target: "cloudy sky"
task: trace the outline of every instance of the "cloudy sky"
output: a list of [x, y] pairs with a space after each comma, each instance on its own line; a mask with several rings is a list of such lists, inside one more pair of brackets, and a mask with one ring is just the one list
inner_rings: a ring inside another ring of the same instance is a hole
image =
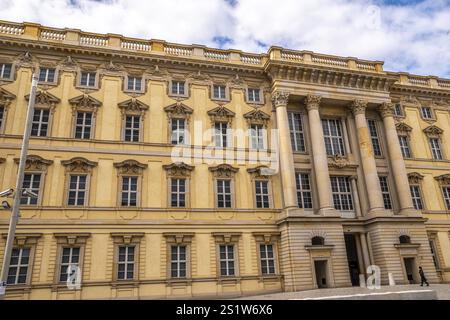
[[0, 19], [19, 22], [28, 21], [50, 26], [76, 28], [97, 33], [113, 33], [148, 39], [152, 38], [187, 44], [202, 44], [214, 47], [239, 49], [251, 52], [266, 52], [268, 47], [275, 45], [296, 49], [385, 61], [385, 69], [395, 71], [405, 71], [418, 74], [450, 77], [450, 0], [252, 0], [60, 0], [0, 0]]

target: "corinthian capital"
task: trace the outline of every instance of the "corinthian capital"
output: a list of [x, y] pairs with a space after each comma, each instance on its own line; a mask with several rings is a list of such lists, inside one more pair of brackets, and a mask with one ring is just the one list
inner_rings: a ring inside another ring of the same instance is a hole
[[386, 102], [383, 102], [378, 109], [382, 117], [383, 118], [388, 117], [392, 117], [393, 115], [394, 104]]
[[282, 106], [287, 106], [288, 101], [289, 97], [289, 93], [288, 92], [280, 91], [275, 91], [272, 96], [272, 103], [275, 109], [276, 108]]
[[307, 110], [316, 109], [318, 109], [320, 105], [321, 99], [322, 97], [318, 95], [314, 95], [308, 94], [305, 101], [306, 106]]
[[365, 114], [365, 111], [367, 107], [368, 102], [365, 100], [360, 99], [356, 99], [350, 104], [350, 108], [352, 111], [354, 115], [361, 114]]

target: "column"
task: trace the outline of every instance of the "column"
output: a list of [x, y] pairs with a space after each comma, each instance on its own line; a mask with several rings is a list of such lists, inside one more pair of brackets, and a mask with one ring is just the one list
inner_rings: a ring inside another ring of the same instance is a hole
[[363, 100], [355, 100], [350, 106], [355, 117], [355, 121], [356, 125], [359, 148], [361, 156], [361, 163], [366, 184], [369, 203], [369, 212], [380, 211], [384, 210], [384, 206], [380, 184], [375, 160], [374, 156], [372, 143], [365, 115], [365, 111], [367, 106], [367, 102]]
[[276, 112], [278, 135], [278, 142], [280, 166], [280, 170], [283, 189], [284, 207], [287, 208], [292, 208], [297, 207], [296, 188], [295, 172], [294, 165], [293, 154], [291, 144], [290, 134], [287, 110], [287, 106], [289, 93], [276, 91], [272, 94], [272, 102]]
[[391, 167], [398, 196], [400, 208], [400, 214], [407, 214], [408, 211], [415, 212], [411, 197], [408, 178], [404, 161], [401, 151], [394, 119], [393, 116], [393, 104], [389, 103], [383, 103], [379, 108], [379, 110], [383, 119], [384, 126]]
[[371, 265], [369, 250], [367, 242], [366, 234], [364, 233], [360, 233], [360, 235], [361, 247], [363, 256], [364, 264], [366, 269], [364, 273], [366, 273], [367, 269], [367, 267]]
[[328, 166], [328, 158], [326, 152], [322, 126], [319, 111], [321, 96], [311, 95], [307, 95], [305, 102], [308, 113], [310, 131], [312, 155], [313, 155], [314, 173], [318, 191], [319, 205], [319, 213], [324, 215], [331, 214], [336, 214], [332, 201], [331, 192], [331, 185]]
[[357, 180], [357, 176], [352, 176], [350, 177], [352, 192], [354, 203], [356, 214], [357, 217], [361, 217], [362, 215], [362, 214], [358, 192], [356, 180]]

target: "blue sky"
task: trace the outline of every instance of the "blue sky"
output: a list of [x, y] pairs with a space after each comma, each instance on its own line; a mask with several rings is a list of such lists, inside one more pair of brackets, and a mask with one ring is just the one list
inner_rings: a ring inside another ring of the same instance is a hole
[[131, 37], [164, 39], [168, 41], [189, 44], [202, 44], [215, 47], [240, 49], [251, 52], [265, 52], [272, 44], [289, 48], [368, 59], [385, 61], [385, 69], [427, 75], [434, 75], [450, 78], [450, 0], [273, 0], [153, 0], [149, 1], [135, 0], [0, 0], [0, 19], [20, 22], [29, 21], [56, 27], [67, 27], [102, 33], [116, 33]]

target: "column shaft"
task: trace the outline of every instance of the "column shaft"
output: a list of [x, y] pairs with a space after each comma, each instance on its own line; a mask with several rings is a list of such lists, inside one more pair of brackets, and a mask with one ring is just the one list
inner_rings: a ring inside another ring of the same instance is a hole
[[365, 268], [364, 273], [366, 273], [367, 269], [367, 267], [371, 265], [369, 253], [369, 250], [365, 233], [360, 233], [361, 248], [362, 250], [363, 257]]

